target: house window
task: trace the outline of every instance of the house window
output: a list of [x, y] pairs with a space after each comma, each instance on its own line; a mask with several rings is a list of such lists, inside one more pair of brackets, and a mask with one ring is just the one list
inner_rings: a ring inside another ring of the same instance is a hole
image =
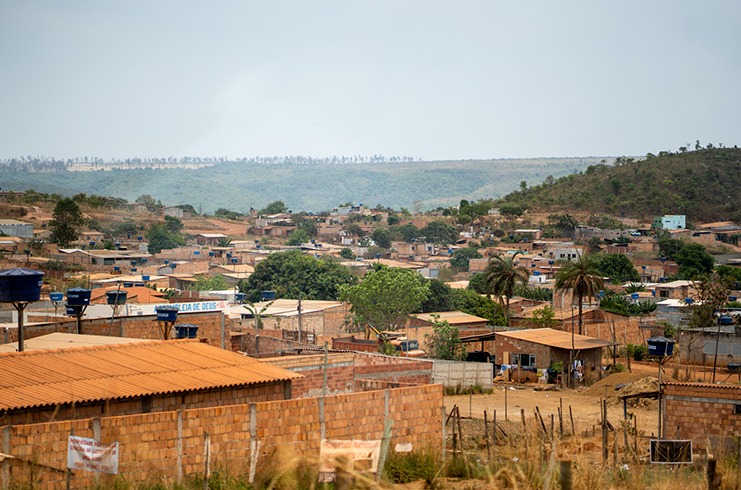
[[660, 290], [659, 293], [659, 297], [664, 298], [668, 298], [669, 296], [669, 291], [667, 290]]
[[524, 368], [534, 368], [536, 361], [536, 356], [533, 354], [525, 354], [515, 353], [512, 357], [513, 364], [518, 365]]
[[741, 415], [741, 404], [736, 404], [734, 407], [734, 414]]

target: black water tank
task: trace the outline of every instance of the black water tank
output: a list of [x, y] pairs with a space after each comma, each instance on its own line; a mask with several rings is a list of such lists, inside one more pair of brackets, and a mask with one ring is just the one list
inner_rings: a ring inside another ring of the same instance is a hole
[[0, 271], [0, 302], [30, 302], [39, 301], [42, 284], [43, 272], [22, 268], [15, 268]]

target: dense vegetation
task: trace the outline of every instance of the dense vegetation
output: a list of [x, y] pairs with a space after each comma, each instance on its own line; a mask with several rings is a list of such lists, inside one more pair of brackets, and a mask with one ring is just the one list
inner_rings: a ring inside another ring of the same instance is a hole
[[[343, 202], [364, 203], [369, 206], [379, 203], [398, 209], [403, 207], [425, 209], [458, 203], [461, 199], [479, 199], [500, 196], [515, 188], [520, 181], [539, 182], [549, 176], [557, 177], [580, 171], [600, 161], [596, 158], [549, 158], [522, 160], [483, 160], [432, 162], [387, 161], [374, 163], [269, 163], [250, 161], [218, 161], [201, 168], [153, 168], [82, 172], [61, 171], [47, 172], [21, 170], [17, 161], [0, 162], [0, 180], [3, 190], [21, 191], [31, 189], [47, 193], [57, 193], [67, 196], [83, 192], [123, 197], [131, 201], [144, 194], [155, 196], [167, 205], [192, 204], [206, 212], [215, 212], [219, 207], [245, 213], [252, 207], [258, 209], [279, 198], [292, 210], [317, 211], [327, 210]], [[59, 161], [53, 165], [38, 163], [41, 168], [59, 168]]]
[[614, 165], [603, 163], [590, 166], [583, 172], [554, 179], [547, 179], [540, 185], [522, 188], [507, 195], [497, 203], [501, 206], [518, 206], [525, 209], [544, 210], [568, 210], [577, 209], [594, 213], [605, 213], [646, 219], [656, 215], [671, 214], [683, 214], [693, 221], [733, 220], [741, 223], [741, 203], [738, 197], [738, 190], [741, 186], [741, 148], [716, 148], [711, 145], [703, 149], [698, 144], [696, 151], [687, 151], [686, 147], [681, 148], [679, 153], [662, 152], [657, 156], [649, 154], [645, 160], [636, 160], [624, 157], [617, 159]]

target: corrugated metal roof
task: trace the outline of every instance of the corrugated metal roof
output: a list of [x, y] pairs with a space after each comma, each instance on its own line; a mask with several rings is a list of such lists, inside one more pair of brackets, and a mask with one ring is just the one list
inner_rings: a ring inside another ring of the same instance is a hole
[[0, 353], [0, 409], [18, 409], [66, 403], [77, 403], [116, 398], [122, 398], [283, 381], [302, 377], [300, 375], [246, 356], [227, 351], [193, 340], [177, 340], [173, 341], [15, 353]]
[[[568, 332], [556, 330], [549, 328], [537, 328], [524, 330], [505, 332], [496, 332], [496, 336], [511, 338], [553, 347], [572, 350], [572, 334]], [[612, 342], [577, 334], [573, 334], [573, 349], [580, 350], [608, 347], [616, 344]]]
[[440, 321], [447, 321], [449, 324], [454, 325], [472, 323], [488, 322], [488, 319], [472, 315], [459, 311], [447, 311], [445, 312], [436, 312], [417, 314], [411, 315], [418, 319], [430, 322], [434, 321], [434, 316], [438, 316]]
[[[25, 340], [24, 345], [24, 351], [41, 350], [48, 350], [88, 346], [95, 346], [149, 342], [156, 341], [151, 339], [141, 339], [91, 335], [73, 334], [58, 332], [57, 332]], [[0, 353], [5, 352], [17, 352], [18, 348], [17, 342], [13, 343], [5, 344], [0, 344]]]
[[674, 381], [666, 382], [662, 381], [662, 385], [668, 385], [680, 387], [689, 387], [706, 388], [712, 390], [718, 389], [722, 389], [741, 390], [741, 385], [737, 384], [714, 384], [710, 383], [688, 382], [678, 382]]

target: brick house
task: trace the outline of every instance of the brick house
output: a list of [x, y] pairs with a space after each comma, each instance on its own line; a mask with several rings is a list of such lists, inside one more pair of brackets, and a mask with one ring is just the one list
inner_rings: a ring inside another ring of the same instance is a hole
[[662, 384], [664, 410], [663, 425], [668, 436], [683, 439], [691, 439], [695, 448], [705, 449], [708, 440], [712, 447], [719, 447], [728, 443], [735, 444], [741, 431], [741, 385], [667, 382]]
[[100, 416], [116, 416], [210, 407], [291, 399], [291, 381], [300, 375], [249, 357], [223, 350], [195, 340], [144, 342], [125, 344], [0, 354], [0, 371], [6, 374], [0, 382], [0, 425], [46, 422], [51, 419], [70, 420]]
[[[572, 333], [546, 328], [539, 328], [505, 332], [496, 332], [495, 345], [495, 364], [516, 365], [526, 368], [545, 369], [550, 367], [552, 363], [561, 361], [564, 367], [568, 366], [572, 344]], [[575, 334], [573, 340], [574, 358], [584, 364], [585, 372], [600, 372], [602, 363], [602, 349], [615, 343], [581, 335]]]

